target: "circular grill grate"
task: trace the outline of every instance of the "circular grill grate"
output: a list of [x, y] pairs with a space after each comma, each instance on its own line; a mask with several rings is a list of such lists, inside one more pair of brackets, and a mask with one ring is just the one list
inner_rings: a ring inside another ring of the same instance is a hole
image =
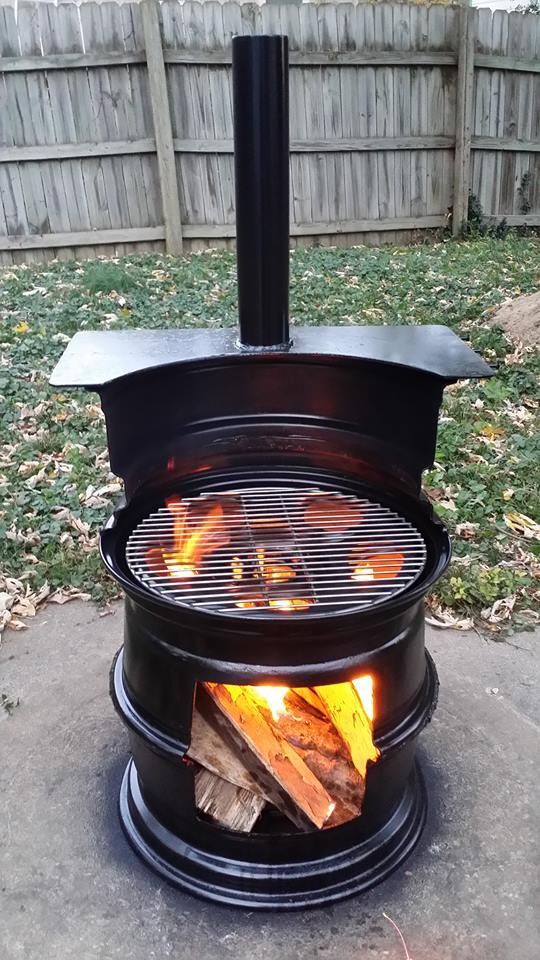
[[126, 558], [131, 573], [150, 590], [174, 602], [213, 612], [270, 615], [325, 612], [367, 607], [386, 600], [409, 587], [423, 571], [427, 551], [421, 534], [407, 519], [373, 500], [310, 488], [255, 487], [184, 498], [172, 497], [159, 509], [138, 524], [127, 541]]

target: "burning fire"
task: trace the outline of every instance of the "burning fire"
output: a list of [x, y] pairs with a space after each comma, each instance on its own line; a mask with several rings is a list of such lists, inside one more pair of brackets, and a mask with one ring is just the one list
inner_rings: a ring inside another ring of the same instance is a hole
[[296, 577], [296, 571], [292, 565], [277, 560], [275, 554], [268, 553], [264, 546], [260, 546], [255, 549], [256, 561], [255, 567], [252, 562], [247, 571], [241, 557], [234, 556], [231, 561], [232, 580], [238, 582], [245, 578], [246, 593], [234, 602], [239, 609], [253, 609], [259, 607], [269, 607], [285, 613], [298, 610], [306, 610], [312, 605], [312, 601], [301, 597], [285, 597], [275, 596], [268, 599], [261, 593], [260, 583], [261, 579], [270, 586], [286, 583]]
[[286, 713], [285, 698], [290, 689], [286, 687], [274, 686], [259, 686], [252, 688], [253, 692], [259, 699], [263, 700], [270, 710], [274, 721], [278, 721], [280, 717]]
[[242, 561], [238, 556], [233, 557], [231, 562], [232, 576], [234, 580], [241, 580], [243, 575], [243, 565]]
[[288, 612], [296, 610], [304, 610], [309, 609], [312, 604], [310, 600], [303, 598], [298, 598], [295, 597], [291, 598], [278, 598], [269, 600], [269, 606], [279, 610], [282, 612]]
[[359, 697], [366, 715], [371, 722], [373, 722], [374, 716], [374, 702], [373, 679], [371, 676], [367, 675], [362, 677], [354, 679], [352, 683]]
[[[254, 694], [266, 703], [272, 714], [274, 721], [278, 721], [280, 717], [286, 713], [285, 698], [290, 689], [286, 687], [267, 685], [262, 685], [251, 688]], [[374, 689], [373, 676], [366, 675], [355, 679], [352, 682], [367, 717], [372, 724], [374, 717]]]
[[166, 501], [166, 505], [173, 515], [173, 545], [171, 550], [162, 549], [161, 554], [170, 576], [177, 579], [185, 579], [195, 577], [198, 572], [198, 567], [205, 555], [223, 545], [229, 539], [223, 534], [222, 523], [224, 512], [220, 503], [213, 504], [205, 516], [198, 525], [187, 528], [188, 511], [185, 505], [179, 497], [173, 496]]
[[399, 552], [388, 552], [368, 556], [360, 560], [358, 558], [353, 561], [354, 567], [351, 579], [363, 582], [378, 580], [388, 580], [396, 578], [401, 571], [405, 560], [404, 554]]
[[265, 549], [261, 547], [257, 549], [256, 553], [261, 576], [264, 580], [276, 583], [284, 582], [295, 577], [297, 572], [289, 565], [278, 563], [269, 563], [266, 558]]

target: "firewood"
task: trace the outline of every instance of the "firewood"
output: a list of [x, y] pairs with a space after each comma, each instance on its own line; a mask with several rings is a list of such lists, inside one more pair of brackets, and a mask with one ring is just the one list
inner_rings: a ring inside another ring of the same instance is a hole
[[322, 716], [327, 716], [324, 706], [314, 689], [310, 687], [295, 687], [293, 690], [294, 694], [300, 697]]
[[[279, 732], [295, 750], [328, 792], [336, 806], [326, 825], [334, 826], [347, 821], [360, 814], [364, 791], [364, 782], [354, 767], [345, 744], [329, 719], [317, 694], [309, 688], [299, 688], [289, 691], [286, 698], [287, 711], [278, 721]], [[264, 790], [246, 763], [253, 767], [253, 759], [241, 758], [237, 748], [230, 743], [223, 730], [216, 729], [215, 715], [219, 708], [203, 689], [199, 689], [193, 718], [191, 744], [187, 755], [218, 776], [261, 797], [266, 796]], [[268, 711], [260, 704], [260, 708], [270, 724], [274, 726]]]
[[195, 772], [195, 800], [198, 811], [206, 814], [223, 826], [235, 831], [247, 833], [251, 832], [266, 803], [265, 799], [249, 790], [230, 783], [206, 769], [200, 768]]
[[206, 688], [235, 731], [238, 743], [247, 745], [266, 773], [264, 787], [269, 797], [279, 809], [285, 809], [286, 814], [299, 826], [305, 828], [307, 822], [321, 829], [335, 810], [335, 803], [327, 791], [298, 754], [280, 734], [269, 723], [261, 710], [260, 705], [245, 687], [212, 683], [205, 683]]
[[317, 694], [313, 693], [313, 703], [308, 704], [295, 688], [286, 695], [286, 711], [277, 722], [279, 732], [295, 750], [331, 796], [336, 806], [325, 826], [336, 826], [360, 815], [365, 789], [365, 782], [353, 765], [348, 749], [333, 724], [326, 715], [320, 699], [316, 707]]
[[325, 707], [328, 715], [347, 746], [353, 763], [360, 776], [365, 780], [368, 761], [376, 761], [380, 754], [373, 742], [371, 723], [365, 712], [357, 692], [350, 683], [338, 683], [314, 688]]
[[218, 709], [209, 696], [203, 696], [205, 690], [199, 689], [192, 720], [191, 741], [187, 756], [218, 777], [219, 777], [264, 799], [264, 792], [254, 775], [243, 761], [237, 749], [212, 722], [212, 713]]

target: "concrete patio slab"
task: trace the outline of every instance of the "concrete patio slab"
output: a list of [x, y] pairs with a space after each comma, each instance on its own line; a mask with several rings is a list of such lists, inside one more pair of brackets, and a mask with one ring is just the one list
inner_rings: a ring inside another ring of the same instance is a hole
[[127, 738], [107, 696], [110, 659], [121, 642], [121, 608], [104, 617], [89, 604], [74, 603], [61, 608], [47, 607], [25, 633], [7, 633], [0, 649], [0, 693], [20, 702], [9, 714], [0, 707], [0, 955], [3, 960], [150, 960], [166, 958], [277, 960], [364, 960], [368, 958], [403, 960], [405, 953], [383, 910], [400, 925], [413, 960], [537, 960], [540, 955], [540, 807], [537, 772], [540, 759], [540, 636], [531, 633], [510, 637], [511, 644], [487, 641], [474, 633], [430, 632], [428, 643], [442, 677], [439, 710], [421, 739], [421, 754], [431, 796], [429, 822], [419, 849], [396, 876], [366, 895], [329, 908], [293, 914], [259, 914], [206, 904], [165, 886], [140, 863], [125, 842], [116, 817], [116, 799], [127, 752]]

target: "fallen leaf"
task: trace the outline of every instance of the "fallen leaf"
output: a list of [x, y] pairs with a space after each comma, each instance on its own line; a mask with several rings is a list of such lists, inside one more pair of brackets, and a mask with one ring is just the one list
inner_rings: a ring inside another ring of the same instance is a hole
[[523, 514], [515, 512], [504, 514], [504, 519], [507, 526], [515, 533], [528, 539], [535, 539], [540, 540], [540, 525], [530, 518]]
[[465, 539], [473, 539], [475, 536], [479, 528], [479, 523], [463, 522], [456, 525], [455, 531], [456, 535]]
[[450, 629], [467, 630], [473, 628], [473, 621], [471, 618], [457, 617], [447, 608], [443, 608], [440, 604], [431, 604], [431, 615], [425, 617], [425, 622], [434, 627], [444, 629]]
[[510, 619], [516, 602], [516, 597], [512, 596], [495, 601], [492, 606], [481, 611], [481, 615], [484, 620], [492, 624], [497, 624]]
[[480, 433], [485, 437], [489, 439], [496, 439], [506, 435], [506, 431], [503, 427], [497, 426], [487, 425], [481, 429]]
[[54, 603], [62, 605], [67, 602], [78, 599], [81, 600], [86, 601], [90, 600], [90, 594], [85, 592], [80, 591], [76, 588], [67, 587], [57, 590], [48, 597], [48, 602]]

